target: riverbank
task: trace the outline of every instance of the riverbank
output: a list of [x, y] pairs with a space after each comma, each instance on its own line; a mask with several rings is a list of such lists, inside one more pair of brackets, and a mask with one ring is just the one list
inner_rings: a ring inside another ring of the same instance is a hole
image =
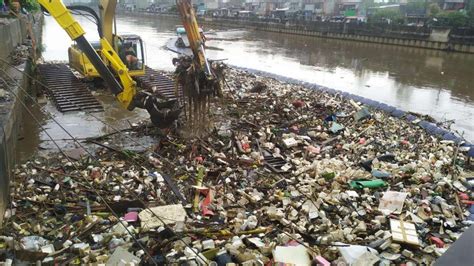
[[[473, 36], [460, 36], [457, 34], [450, 34], [451, 29], [438, 27], [432, 28], [422, 28], [411, 26], [381, 25], [377, 26], [341, 23], [319, 22], [306, 22], [295, 25], [269, 22], [253, 21], [242, 19], [199, 17], [198, 22], [202, 25], [235, 28], [243, 28], [251, 30], [306, 36], [317, 38], [325, 38], [390, 45], [455, 52], [467, 53], [474, 54], [474, 44], [472, 41]], [[173, 17], [178, 18], [177, 14], [142, 12], [129, 12], [121, 11], [120, 14], [131, 15], [167, 17]]]
[[0, 61], [0, 170], [0, 226], [2, 223], [9, 194], [9, 184], [12, 170], [15, 163], [15, 157], [19, 133], [22, 120], [22, 107], [21, 103], [25, 98], [25, 90], [29, 90], [31, 85], [31, 81], [29, 77], [33, 72], [35, 57], [40, 51], [34, 51], [31, 37], [34, 38], [35, 43], [41, 43], [42, 15], [30, 15], [19, 18], [2, 18], [0, 26], [0, 35], [2, 39], [0, 43], [0, 59], [5, 60], [15, 65], [21, 71], [17, 71]]

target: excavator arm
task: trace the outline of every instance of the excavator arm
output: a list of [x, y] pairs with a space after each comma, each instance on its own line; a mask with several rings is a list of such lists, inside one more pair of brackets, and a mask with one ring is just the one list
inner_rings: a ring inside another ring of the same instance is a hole
[[176, 2], [181, 18], [184, 27], [189, 41], [190, 47], [193, 53], [193, 56], [195, 67], [201, 71], [202, 71], [209, 77], [213, 76], [205, 53], [204, 43], [201, 36], [191, 0], [177, 0]]
[[[39, 4], [48, 12], [67, 33], [72, 40], [74, 40], [96, 69], [101, 77], [123, 107], [131, 111], [136, 107], [146, 109], [150, 115], [152, 122], [158, 126], [167, 125], [178, 117], [180, 110], [175, 108], [171, 103], [161, 103], [153, 96], [144, 92], [137, 91], [136, 87], [136, 83], [129, 74], [129, 70], [112, 47], [106, 37], [100, 36], [100, 41], [101, 47], [100, 51], [101, 57], [87, 40], [85, 37], [85, 32], [81, 26], [75, 19], [61, 0], [38, 0]], [[108, 66], [115, 72], [115, 76], [110, 69]], [[120, 82], [114, 77], [118, 76]], [[108, 62], [107, 65], [104, 61]]]

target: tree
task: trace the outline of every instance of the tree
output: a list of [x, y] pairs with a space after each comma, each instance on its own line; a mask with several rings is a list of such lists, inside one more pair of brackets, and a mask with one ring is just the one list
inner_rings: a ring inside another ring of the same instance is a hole
[[20, 0], [21, 7], [25, 9], [30, 12], [34, 12], [39, 10], [41, 8], [36, 0]]
[[468, 0], [466, 4], [466, 14], [467, 14], [470, 26], [474, 27], [474, 0]]
[[439, 26], [460, 27], [468, 26], [469, 24], [469, 19], [470, 19], [466, 13], [466, 12], [459, 11], [456, 11], [452, 12], [442, 12], [438, 13], [435, 17], [437, 21], [433, 24]]
[[434, 17], [441, 12], [441, 10], [438, 4], [437, 3], [433, 3], [429, 5], [429, 9], [428, 10], [429, 14], [427, 14], [431, 17]]
[[374, 14], [370, 16], [370, 21], [379, 22], [383, 21], [387, 21], [389, 20], [396, 23], [403, 23], [404, 19], [402, 15], [399, 10], [387, 9], [379, 9], [374, 12]]

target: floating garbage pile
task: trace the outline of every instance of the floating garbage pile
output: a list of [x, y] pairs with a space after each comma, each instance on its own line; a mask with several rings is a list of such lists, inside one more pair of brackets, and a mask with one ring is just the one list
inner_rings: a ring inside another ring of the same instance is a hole
[[[18, 167], [11, 183], [11, 204], [6, 213], [0, 244], [0, 260], [10, 263], [35, 262], [66, 264], [147, 265], [274, 265], [353, 265], [430, 264], [444, 253], [473, 221], [472, 209], [474, 181], [466, 149], [451, 141], [444, 141], [429, 135], [414, 121], [393, 117], [342, 97], [283, 83], [228, 68], [225, 97], [212, 105], [214, 130], [208, 137], [184, 139], [174, 132], [157, 136], [160, 143], [144, 152], [133, 152], [113, 146], [113, 140], [104, 137], [91, 156], [82, 149], [62, 153], [43, 153]], [[154, 134], [152, 130], [137, 125], [128, 136]]]

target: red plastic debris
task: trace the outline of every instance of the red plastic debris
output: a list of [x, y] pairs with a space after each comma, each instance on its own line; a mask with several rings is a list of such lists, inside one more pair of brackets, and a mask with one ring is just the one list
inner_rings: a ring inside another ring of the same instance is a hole
[[205, 216], [210, 216], [214, 215], [213, 211], [209, 209], [209, 206], [212, 202], [214, 193], [212, 189], [206, 188], [201, 188], [203, 189], [199, 189], [200, 193], [206, 196], [205, 197], [202, 201], [201, 200], [200, 206], [202, 213]]
[[459, 193], [459, 198], [462, 200], [469, 200], [469, 196], [465, 193]]
[[292, 103], [295, 108], [300, 108], [304, 106], [305, 106], [305, 102], [301, 100], [296, 100]]
[[430, 238], [430, 242], [434, 244], [439, 248], [443, 248], [445, 244], [441, 239], [437, 237], [431, 236]]
[[247, 152], [248, 151], [250, 150], [250, 144], [248, 143], [242, 143], [242, 149]]
[[201, 156], [196, 156], [198, 157], [194, 157], [196, 158], [194, 159], [197, 163], [201, 164], [204, 160], [205, 159]]
[[274, 264], [275, 264], [273, 259], [269, 260], [265, 265], [266, 266], [274, 266]]
[[102, 176], [101, 169], [98, 167], [96, 167], [92, 169], [90, 173], [90, 178], [92, 179], [96, 179], [101, 177]]

